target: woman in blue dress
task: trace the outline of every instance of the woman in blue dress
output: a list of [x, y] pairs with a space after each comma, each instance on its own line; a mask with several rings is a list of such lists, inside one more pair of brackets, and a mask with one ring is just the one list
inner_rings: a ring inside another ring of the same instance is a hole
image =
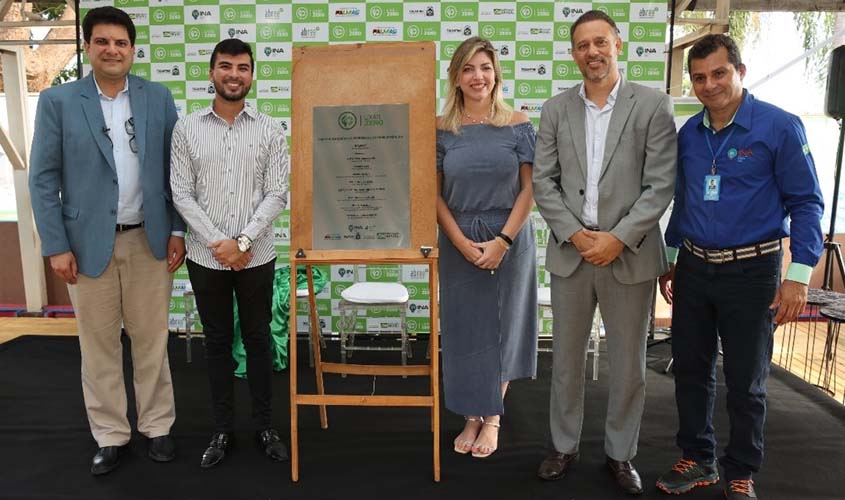
[[496, 451], [504, 397], [510, 380], [534, 376], [536, 369], [537, 324], [536, 252], [533, 228], [528, 220], [533, 204], [531, 173], [534, 153], [535, 132], [527, 116], [512, 109], [503, 99], [501, 70], [495, 49], [489, 41], [473, 36], [456, 49], [449, 67], [449, 89], [442, 116], [438, 117], [437, 145], [439, 249], [441, 322], [443, 333], [443, 367], [446, 408], [465, 417], [465, 426], [454, 442], [455, 452], [484, 458]]

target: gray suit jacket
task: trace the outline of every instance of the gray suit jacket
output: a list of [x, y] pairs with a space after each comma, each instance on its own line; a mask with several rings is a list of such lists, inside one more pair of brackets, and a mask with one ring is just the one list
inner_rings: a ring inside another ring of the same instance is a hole
[[[37, 228], [42, 241], [43, 256], [56, 255], [70, 250], [74, 253], [80, 273], [95, 278], [105, 270], [113, 253], [118, 203], [118, 183], [111, 143], [104, 130], [105, 123], [93, 75], [83, 79], [45, 90], [39, 96], [31, 154], [29, 184]], [[158, 260], [166, 257], [167, 244], [172, 230], [185, 231], [185, 225], [173, 208], [170, 193], [169, 172], [171, 131], [178, 117], [172, 96], [167, 87], [129, 75], [129, 92], [138, 148], [145, 229], [150, 249]]]
[[[658, 222], [671, 201], [675, 182], [677, 141], [670, 97], [655, 90], [622, 80], [608, 129], [601, 173], [599, 180], [598, 224], [601, 231], [609, 231], [625, 244], [625, 249], [611, 265], [614, 276], [620, 283], [633, 284], [653, 279], [668, 270], [665, 249]], [[580, 219], [587, 179], [585, 121], [585, 107], [577, 86], [545, 102], [542, 110], [533, 171], [534, 196], [540, 212], [550, 227], [553, 237], [547, 250], [546, 270], [563, 278], [571, 275], [583, 259], [568, 238], [584, 226]]]

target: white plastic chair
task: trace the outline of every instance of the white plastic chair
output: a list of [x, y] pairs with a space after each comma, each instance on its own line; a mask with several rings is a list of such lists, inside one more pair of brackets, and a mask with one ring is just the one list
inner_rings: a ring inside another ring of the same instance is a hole
[[[401, 355], [401, 365], [407, 365], [407, 358], [412, 357], [406, 326], [406, 312], [409, 300], [409, 294], [407, 288], [400, 283], [393, 283], [358, 281], [358, 267], [356, 267], [356, 282], [342, 291], [339, 305], [340, 319], [339, 326], [340, 340], [341, 362], [346, 363], [347, 358], [352, 357], [352, 352], [357, 350], [384, 351], [399, 351]], [[363, 332], [356, 332], [357, 319], [359, 311], [366, 311], [370, 309], [378, 309], [387, 310], [394, 309], [399, 311], [400, 323], [397, 330], [383, 330]], [[374, 335], [399, 335], [400, 346], [396, 347], [382, 346], [355, 346], [355, 333], [368, 333]]]

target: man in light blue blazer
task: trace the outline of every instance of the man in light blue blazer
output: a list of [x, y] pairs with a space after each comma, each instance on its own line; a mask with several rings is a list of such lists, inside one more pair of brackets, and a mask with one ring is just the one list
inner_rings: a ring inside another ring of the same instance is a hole
[[173, 209], [169, 192], [170, 135], [178, 114], [168, 88], [128, 75], [134, 58], [135, 27], [126, 13], [110, 6], [90, 10], [83, 22], [84, 45], [93, 73], [80, 80], [43, 91], [39, 98], [31, 156], [29, 184], [33, 208], [44, 256], [49, 256], [51, 267], [67, 284], [77, 319], [82, 362], [81, 367], [83, 393], [90, 427], [99, 448], [92, 462], [91, 474], [105, 474], [118, 466], [121, 450], [130, 440], [121, 340], [121, 325], [131, 340], [134, 388], [139, 432], [149, 439], [148, 454], [154, 461], [165, 462], [175, 458], [175, 447], [169, 432], [176, 415], [167, 353], [168, 315], [173, 272], [182, 264], [185, 254], [184, 237], [185, 225]]

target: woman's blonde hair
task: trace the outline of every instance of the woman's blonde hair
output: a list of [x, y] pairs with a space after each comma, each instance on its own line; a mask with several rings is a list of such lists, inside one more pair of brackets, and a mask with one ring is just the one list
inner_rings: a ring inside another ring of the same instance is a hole
[[490, 57], [494, 68], [495, 82], [491, 94], [492, 102], [491, 115], [488, 123], [498, 127], [507, 125], [510, 121], [513, 110], [504, 100], [502, 89], [502, 72], [496, 50], [488, 40], [478, 37], [470, 37], [458, 46], [453, 55], [448, 69], [449, 81], [448, 93], [442, 112], [440, 128], [457, 134], [461, 125], [464, 108], [463, 94], [460, 88], [460, 80], [463, 68], [478, 52], [483, 51]]

